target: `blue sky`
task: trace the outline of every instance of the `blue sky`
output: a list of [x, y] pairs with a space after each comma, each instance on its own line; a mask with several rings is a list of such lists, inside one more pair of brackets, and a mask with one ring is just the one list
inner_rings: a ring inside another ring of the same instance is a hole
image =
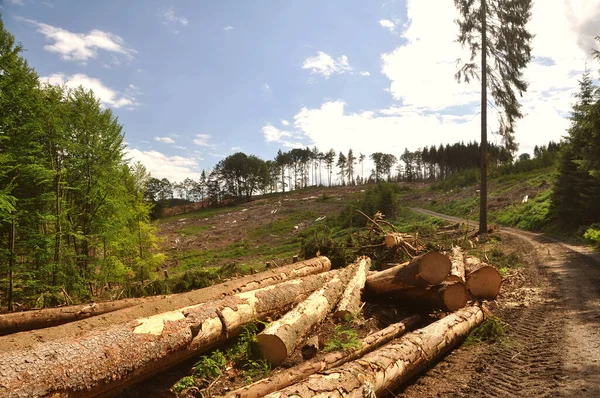
[[[455, 60], [464, 54], [454, 40], [456, 33], [453, 0], [385, 1], [343, 0], [232, 1], [142, 1], [4, 0], [2, 12], [6, 27], [24, 45], [26, 58], [44, 80], [54, 84], [81, 85], [92, 89], [123, 123], [131, 158], [144, 162], [154, 176], [176, 180], [197, 176], [201, 169], [208, 169], [223, 157], [239, 150], [271, 159], [279, 148], [286, 150], [296, 145], [317, 145], [320, 149], [362, 152], [387, 151], [398, 155], [406, 148], [474, 139], [479, 135], [478, 87], [454, 82]], [[532, 86], [522, 101], [528, 115], [516, 128], [522, 151], [531, 151], [534, 145], [560, 138], [569, 122], [564, 119], [573, 101], [572, 96], [595, 36], [600, 34], [592, 21], [600, 19], [600, 1], [548, 0], [536, 2], [530, 29], [534, 34], [534, 61], [526, 73]]]

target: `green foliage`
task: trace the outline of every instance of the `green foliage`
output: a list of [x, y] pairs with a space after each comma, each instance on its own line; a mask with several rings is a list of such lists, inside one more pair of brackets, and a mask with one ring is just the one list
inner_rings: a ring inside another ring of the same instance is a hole
[[397, 215], [398, 206], [397, 195], [402, 189], [400, 186], [384, 182], [381, 182], [374, 187], [366, 191], [357, 201], [347, 204], [340, 212], [336, 221], [335, 226], [342, 228], [363, 227], [367, 225], [368, 220], [361, 214], [357, 210], [371, 217], [377, 212], [381, 212], [388, 221], [394, 220]]
[[177, 232], [183, 236], [196, 236], [203, 232], [210, 230], [212, 227], [212, 225], [199, 225], [195, 226], [187, 226], [180, 229]]
[[435, 182], [430, 185], [430, 190], [443, 190], [447, 191], [453, 189], [465, 187], [477, 184], [480, 180], [480, 173], [479, 169], [472, 168], [455, 172], [445, 179], [438, 182]]
[[526, 203], [517, 205], [511, 205], [495, 213], [493, 216], [498, 223], [509, 226], [515, 226], [521, 229], [530, 230], [540, 230], [550, 221], [551, 191], [548, 190], [538, 195]]
[[250, 381], [252, 379], [265, 377], [266, 375], [270, 373], [271, 369], [271, 365], [267, 360], [263, 359], [254, 360], [250, 358], [246, 363], [243, 369], [243, 374], [246, 379]]
[[237, 340], [227, 351], [227, 357], [236, 364], [243, 364], [249, 361], [253, 357], [258, 356], [259, 352], [257, 348], [257, 340], [256, 336], [260, 322], [255, 323], [251, 323], [243, 327], [243, 328]]
[[197, 378], [201, 379], [210, 380], [222, 374], [224, 369], [227, 364], [227, 359], [223, 353], [218, 350], [214, 350], [210, 356], [203, 356], [194, 364], [193, 371], [193, 375]]
[[600, 224], [595, 224], [587, 228], [587, 229], [584, 234], [584, 238], [596, 246], [600, 246]]
[[479, 326], [472, 331], [467, 338], [465, 344], [476, 344], [485, 342], [490, 343], [502, 342], [505, 339], [506, 331], [508, 327], [506, 323], [496, 316], [492, 316], [487, 319]]
[[195, 386], [197, 382], [196, 378], [193, 376], [188, 376], [184, 377], [180, 380], [172, 387], [172, 391], [178, 396], [182, 392], [187, 389]]
[[334, 334], [331, 339], [326, 342], [324, 349], [325, 352], [344, 350], [356, 348], [360, 348], [361, 344], [360, 340], [356, 331], [353, 327], [351, 323], [347, 322], [339, 325], [336, 325]]

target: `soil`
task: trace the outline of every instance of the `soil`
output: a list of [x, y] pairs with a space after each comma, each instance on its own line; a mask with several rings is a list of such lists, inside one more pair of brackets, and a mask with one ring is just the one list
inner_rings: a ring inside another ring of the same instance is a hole
[[[451, 353], [395, 395], [404, 398], [429, 397], [600, 397], [600, 262], [597, 254], [584, 247], [571, 246], [541, 235], [502, 227], [498, 232], [505, 242], [521, 251], [527, 264], [523, 272], [509, 277], [492, 311], [508, 324], [507, 338], [501, 344], [464, 346]], [[422, 212], [455, 222], [460, 220], [427, 211]]]

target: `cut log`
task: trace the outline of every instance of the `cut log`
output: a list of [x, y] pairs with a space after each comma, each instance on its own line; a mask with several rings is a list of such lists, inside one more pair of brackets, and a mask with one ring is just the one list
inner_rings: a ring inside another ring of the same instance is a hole
[[334, 317], [344, 321], [349, 316], [354, 316], [360, 311], [362, 292], [364, 288], [368, 271], [371, 265], [371, 260], [367, 257], [360, 257], [354, 265], [353, 274], [352, 278], [348, 284], [334, 313]]
[[263, 379], [234, 391], [227, 394], [227, 398], [257, 398], [299, 382], [316, 373], [330, 369], [352, 360], [357, 359], [383, 345], [399, 337], [407, 331], [417, 326], [421, 319], [418, 315], [414, 315], [397, 323], [391, 325], [362, 339], [360, 347], [344, 351], [331, 352], [320, 358], [316, 358], [288, 369], [283, 370], [265, 379]]
[[465, 282], [465, 270], [464, 255], [461, 248], [458, 246], [452, 246], [452, 252], [450, 257], [451, 263], [451, 269], [449, 274], [446, 279], [447, 282]]
[[446, 278], [450, 271], [451, 263], [448, 257], [438, 252], [430, 252], [423, 255], [413, 258], [410, 262], [398, 265], [388, 269], [369, 276], [366, 282], [366, 287], [371, 291], [377, 293], [382, 293], [398, 291], [414, 287], [422, 287], [439, 284]]
[[484, 263], [474, 257], [466, 257], [466, 263], [467, 275], [466, 280], [467, 288], [474, 297], [482, 299], [492, 300], [496, 298], [499, 292], [502, 282], [502, 278], [498, 270], [492, 266]]
[[274, 366], [280, 365], [296, 347], [300, 339], [315, 325], [323, 321], [328, 313], [332, 310], [340, 299], [350, 277], [351, 269], [347, 268], [331, 279], [320, 289], [313, 292], [309, 297], [279, 319], [266, 327], [262, 332], [257, 335], [257, 344], [264, 358]]
[[[56, 308], [13, 313], [0, 315], [0, 336], [17, 332], [54, 326], [139, 305], [146, 305], [159, 301], [164, 301], [160, 312], [174, 310], [178, 306], [169, 306], [169, 300], [180, 303], [182, 299], [191, 305], [212, 300], [237, 293], [248, 291], [272, 285], [287, 280], [301, 277], [312, 274], [328, 271], [332, 265], [327, 257], [318, 257], [272, 270], [269, 270], [190, 292], [177, 295], [148, 297], [135, 299], [126, 299], [117, 301]], [[133, 316], [126, 320], [134, 319]], [[89, 328], [93, 330], [96, 326]]]
[[302, 300], [340, 273], [336, 270], [289, 281], [252, 291], [241, 293], [220, 300], [200, 304], [116, 325], [89, 333], [77, 339], [65, 338], [38, 344], [29, 351], [9, 350], [0, 353], [0, 397], [49, 396], [58, 393], [74, 397], [93, 397], [101, 394], [108, 395], [135, 382], [139, 382], [155, 373], [208, 350], [237, 334], [243, 325], [283, 312]]
[[408, 242], [407, 242], [406, 238], [413, 239], [414, 241], [414, 236], [398, 233], [388, 233], [385, 237], [384, 243], [387, 248], [392, 248], [396, 247], [403, 246], [407, 247], [413, 251], [413, 253], [418, 253], [418, 250]]
[[461, 282], [443, 282], [439, 285], [433, 286], [426, 288], [417, 288], [407, 289], [397, 293], [399, 298], [406, 301], [410, 300], [410, 304], [420, 305], [426, 308], [438, 309], [453, 312], [466, 306], [469, 295], [465, 283]]
[[463, 340], [473, 328], [482, 322], [484, 318], [483, 312], [477, 305], [460, 310], [428, 326], [406, 335], [389, 344], [358, 359], [340, 366], [310, 377], [304, 381], [265, 396], [272, 398], [337, 397], [365, 397], [380, 396], [391, 393], [400, 385], [408, 380]]

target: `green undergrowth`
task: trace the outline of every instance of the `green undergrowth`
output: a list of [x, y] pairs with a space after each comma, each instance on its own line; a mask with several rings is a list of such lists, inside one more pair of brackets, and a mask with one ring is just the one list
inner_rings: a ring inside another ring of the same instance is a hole
[[351, 321], [347, 321], [342, 324], [335, 326], [334, 334], [326, 343], [324, 349], [325, 352], [338, 351], [342, 351], [361, 347], [361, 342], [355, 329]]
[[588, 227], [583, 235], [584, 238], [590, 243], [598, 248], [600, 248], [600, 224], [594, 224], [589, 227]]
[[465, 344], [469, 345], [483, 343], [502, 343], [506, 341], [506, 334], [509, 326], [503, 320], [496, 316], [491, 316], [469, 334], [465, 342]]
[[258, 349], [256, 334], [266, 325], [262, 322], [255, 322], [244, 326], [238, 338], [226, 347], [224, 351], [218, 350], [213, 351], [210, 355], [201, 356], [194, 365], [192, 370], [192, 374], [181, 379], [172, 387], [172, 391], [178, 396], [186, 390], [192, 387], [203, 388], [207, 387], [210, 383], [218, 377], [224, 374], [225, 370], [230, 366], [234, 368], [240, 373], [242, 377], [248, 381], [264, 376], [271, 371], [270, 364], [263, 358], [262, 358]]
[[158, 220], [159, 223], [178, 221], [184, 219], [189, 219], [210, 218], [218, 215], [240, 210], [243, 206], [232, 206], [230, 207], [212, 207], [202, 208], [196, 211], [180, 214], [163, 217]]
[[510, 274], [512, 270], [518, 269], [524, 267], [524, 262], [522, 256], [524, 254], [519, 252], [515, 249], [508, 250], [502, 246], [501, 236], [493, 233], [485, 246], [478, 246], [477, 248], [468, 250], [468, 254], [479, 258], [485, 262], [495, 266], [499, 271], [503, 278]]
[[551, 190], [549, 189], [542, 192], [530, 200], [526, 203], [512, 204], [497, 211], [491, 214], [491, 219], [496, 222], [502, 225], [515, 227], [526, 230], [540, 230], [550, 222]]
[[182, 228], [177, 231], [180, 235], [185, 236], [195, 236], [205, 231], [212, 229], [213, 225], [200, 225], [196, 226], [187, 226]]

